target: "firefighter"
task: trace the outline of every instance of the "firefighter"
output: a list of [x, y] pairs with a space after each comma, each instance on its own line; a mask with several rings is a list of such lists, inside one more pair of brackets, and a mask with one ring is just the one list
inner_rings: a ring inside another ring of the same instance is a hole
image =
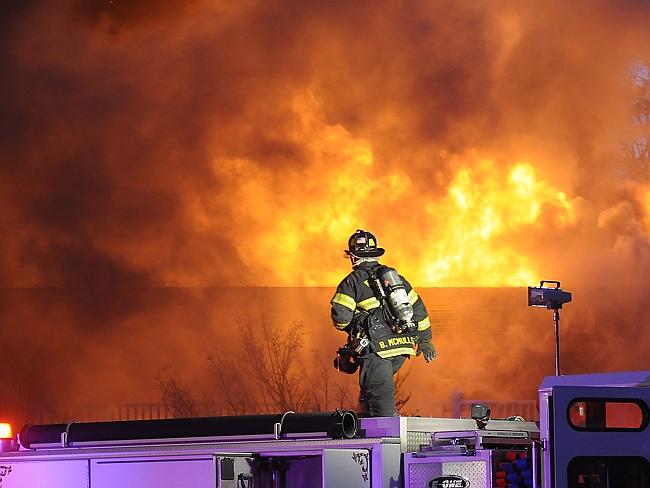
[[381, 282], [376, 273], [392, 269], [394, 278], [398, 276], [394, 269], [380, 265], [379, 259], [386, 251], [379, 247], [375, 236], [370, 232], [359, 229], [350, 236], [345, 254], [351, 261], [353, 270], [341, 281], [331, 302], [331, 317], [337, 329], [348, 333], [351, 344], [359, 344], [359, 338], [366, 337], [370, 343], [354, 358], [359, 367], [360, 395], [359, 399], [360, 415], [373, 416], [397, 416], [393, 376], [411, 355], [422, 355], [427, 363], [435, 358], [436, 352], [431, 340], [430, 322], [424, 303], [405, 278], [400, 276], [403, 296], [413, 316], [405, 330], [395, 325], [395, 313], [390, 308], [386, 295], [380, 290]]

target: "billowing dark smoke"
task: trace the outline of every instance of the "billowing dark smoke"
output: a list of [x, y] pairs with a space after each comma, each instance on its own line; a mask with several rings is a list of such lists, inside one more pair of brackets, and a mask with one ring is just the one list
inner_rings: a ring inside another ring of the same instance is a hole
[[[242, 2], [237, 5], [215, 2], [102, 1], [56, 4], [41, 2], [6, 7], [2, 87], [3, 125], [2, 164], [4, 204], [3, 222], [15, 231], [4, 237], [3, 282], [6, 286], [321, 284], [333, 285], [337, 276], [316, 271], [299, 272], [307, 262], [297, 251], [306, 247], [324, 255], [329, 265], [336, 265], [331, 251], [356, 224], [374, 225], [393, 247], [403, 247], [411, 257], [410, 270], [425, 264], [409, 243], [400, 246], [400, 236], [409, 228], [426, 246], [445, 239], [450, 186], [464, 167], [475, 185], [485, 191], [490, 178], [505, 178], [511, 165], [525, 160], [550, 193], [562, 191], [571, 210], [570, 219], [552, 195], [525, 226], [510, 222], [489, 239], [492, 251], [504, 245], [530, 262], [531, 255], [559, 263], [562, 273], [579, 282], [610, 258], [608, 248], [629, 266], [629, 253], [647, 254], [645, 175], [628, 174], [635, 161], [622, 160], [621, 148], [633, 135], [634, 86], [628, 73], [630, 63], [643, 58], [645, 5], [611, 8], [607, 2], [545, 5], [543, 12], [518, 6], [449, 2], [403, 4], [399, 2]], [[424, 284], [517, 284], [515, 280], [496, 278], [487, 283], [461, 270], [457, 276], [419, 275]], [[553, 240], [572, 248], [567, 257], [559, 256]], [[482, 177], [477, 170], [486, 159], [495, 166]], [[380, 219], [389, 203], [395, 226]], [[589, 266], [576, 265], [573, 252], [581, 252]], [[356, 182], [357, 195], [343, 197]], [[515, 249], [521, 233], [529, 238]], [[574, 236], [589, 235], [590, 244]]]
[[[629, 74], [632, 63], [648, 59], [650, 7], [642, 1], [555, 1], [537, 5], [508, 2], [297, 1], [109, 0], [5, 2], [0, 9], [0, 286], [1, 341], [9, 345], [2, 361], [17, 365], [40, 390], [65, 377], [84, 383], [57, 388], [75, 398], [147, 389], [160, 359], [198, 368], [197, 344], [221, 334], [248, 298], [215, 307], [207, 287], [333, 285], [347, 270], [339, 255], [349, 232], [369, 225], [388, 249], [387, 258], [418, 286], [523, 286], [542, 278], [560, 278], [567, 286], [632, 285], [634, 301], [623, 308], [618, 343], [602, 323], [616, 318], [598, 299], [579, 312], [566, 349], [574, 352], [588, 342], [597, 369], [640, 367], [644, 350], [635, 346], [627, 361], [613, 360], [615, 350], [628, 348], [632, 324], [646, 320], [640, 308], [650, 261], [650, 189], [645, 161], [624, 149], [644, 132], [633, 116], [640, 89]], [[523, 341], [521, 324], [506, 313], [472, 350], [494, 343], [503, 329]], [[326, 305], [319, 309], [293, 305], [297, 320], [310, 316], [315, 335], [329, 334]], [[451, 327], [437, 331], [441, 345], [459, 350], [468, 338]], [[463, 367], [437, 386], [450, 389], [455, 378], [478, 391], [472, 369]], [[507, 356], [534, 362], [545, 360], [527, 342]], [[508, 393], [525, 396], [537, 379], [514, 379]], [[495, 383], [511, 376], [512, 364], [506, 362], [495, 374]], [[134, 356], [148, 366], [133, 371]], [[553, 370], [532, 367], [538, 377]], [[591, 367], [577, 360], [575, 370]], [[489, 356], [492, 365], [504, 356]]]

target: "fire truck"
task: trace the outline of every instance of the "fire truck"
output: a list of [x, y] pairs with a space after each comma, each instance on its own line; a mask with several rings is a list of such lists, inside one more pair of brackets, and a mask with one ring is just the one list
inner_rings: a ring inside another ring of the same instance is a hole
[[288, 412], [271, 415], [35, 425], [27, 425], [15, 436], [5, 432], [0, 443], [0, 488], [274, 488], [299, 487], [354, 488], [650, 488], [650, 433], [649, 429], [650, 371], [546, 377], [539, 387], [539, 423], [518, 418], [491, 419], [489, 405], [473, 404], [471, 418], [392, 417], [358, 418], [354, 412], [342, 410], [312, 414]]

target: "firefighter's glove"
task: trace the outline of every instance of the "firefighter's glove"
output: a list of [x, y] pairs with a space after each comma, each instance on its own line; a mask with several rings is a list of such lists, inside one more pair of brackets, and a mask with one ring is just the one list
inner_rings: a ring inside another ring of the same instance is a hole
[[416, 354], [418, 357], [421, 353], [427, 363], [432, 361], [436, 356], [436, 352], [435, 348], [431, 342], [432, 341], [426, 341], [418, 343], [418, 349]]

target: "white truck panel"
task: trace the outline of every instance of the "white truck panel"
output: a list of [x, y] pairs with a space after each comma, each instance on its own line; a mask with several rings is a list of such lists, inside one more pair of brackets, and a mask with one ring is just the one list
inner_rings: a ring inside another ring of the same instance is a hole
[[344, 449], [325, 449], [322, 457], [324, 477], [322, 485], [323, 488], [337, 488], [341, 487], [352, 488], [371, 488], [370, 453], [366, 450]]

